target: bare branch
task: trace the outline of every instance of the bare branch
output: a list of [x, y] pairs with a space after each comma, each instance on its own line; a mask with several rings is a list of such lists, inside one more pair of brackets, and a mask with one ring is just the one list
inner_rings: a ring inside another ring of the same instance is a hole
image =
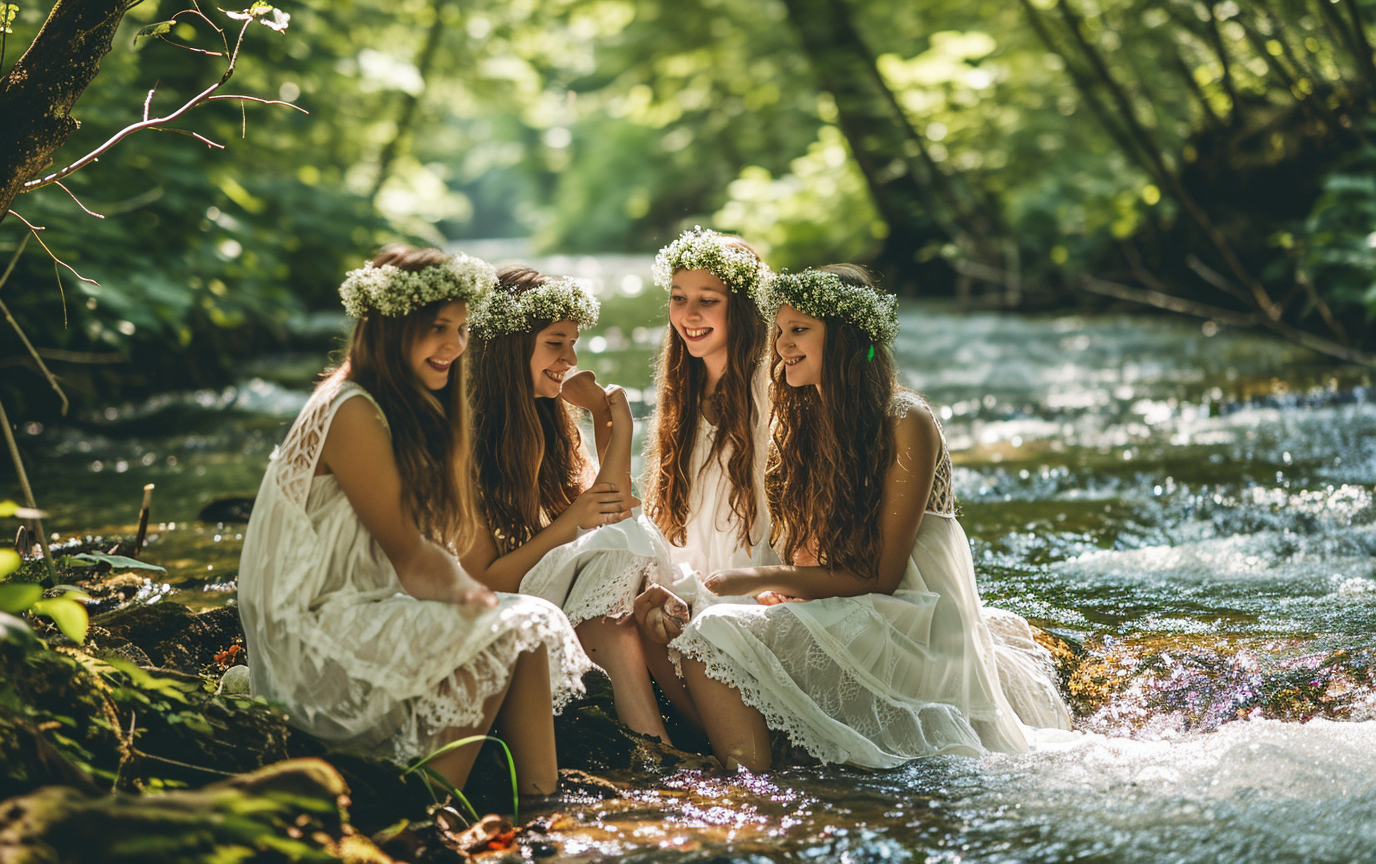
[[158, 86], [155, 82], [155, 86], [149, 90], [144, 104], [143, 119], [146, 123], [149, 119], [149, 116], [152, 99]]
[[[220, 79], [193, 97], [172, 113], [163, 117], [147, 119], [124, 128], [99, 147], [59, 171], [24, 183], [20, 188], [21, 192], [29, 192], [60, 180], [91, 163], [125, 138], [139, 131], [162, 127], [178, 119], [194, 108], [208, 101], [233, 75], [246, 30], [253, 22], [249, 19], [240, 29], [226, 68]], [[201, 138], [208, 144], [217, 147], [207, 139]]]
[[1081, 279], [1082, 288], [1091, 292], [1166, 310], [1210, 319], [1240, 327], [1261, 326], [1287, 339], [1311, 350], [1355, 365], [1376, 366], [1376, 356], [1362, 352], [1272, 318], [1263, 313], [1240, 313], [1155, 291], [1133, 287], [1087, 275]]
[[[87, 365], [114, 365], [129, 362], [129, 355], [122, 352], [82, 352], [53, 348], [37, 348], [37, 353], [42, 359]], [[21, 354], [0, 359], [0, 367], [4, 367], [24, 364], [29, 359]]]
[[208, 101], [233, 100], [242, 100], [255, 103], [267, 105], [278, 105], [288, 107], [308, 115], [310, 112], [296, 104], [288, 101], [263, 99], [263, 98], [244, 95], [230, 94], [210, 96]]
[[198, 133], [186, 130], [168, 127], [152, 127], [153, 131], [180, 134], [192, 137], [205, 143], [209, 148], [216, 149], [224, 149], [224, 145], [215, 142]]
[[33, 237], [42, 245], [54, 262], [69, 270], [81, 281], [89, 284], [98, 285], [97, 281], [83, 276], [70, 265], [60, 259], [44, 242], [37, 232], [46, 229], [40, 226], [35, 226], [15, 210], [11, 209], [7, 212], [13, 215], [29, 227]]
[[100, 219], [105, 219], [104, 215], [92, 211], [83, 204], [71, 191], [67, 186], [60, 182], [54, 183], [57, 185], [72, 198], [73, 201], [87, 214]]
[[[65, 416], [69, 407], [69, 401], [56, 379], [5, 304], [0, 300], [0, 312], [11, 325], [44, 376], [62, 401], [61, 415]], [[0, 277], [0, 289], [7, 282], [25, 248], [30, 237], [35, 235], [25, 234], [4, 272]]]
[[1081, 280], [1082, 287], [1094, 293], [1119, 299], [1151, 306], [1165, 310], [1219, 321], [1237, 327], [1251, 327], [1261, 322], [1262, 318], [1258, 313], [1241, 313], [1171, 295], [1160, 291], [1130, 286], [1085, 274]]
[[196, 47], [179, 42], [175, 42], [163, 36], [157, 36], [158, 39], [174, 47], [192, 52], [214, 57], [225, 56], [222, 52], [208, 50]]

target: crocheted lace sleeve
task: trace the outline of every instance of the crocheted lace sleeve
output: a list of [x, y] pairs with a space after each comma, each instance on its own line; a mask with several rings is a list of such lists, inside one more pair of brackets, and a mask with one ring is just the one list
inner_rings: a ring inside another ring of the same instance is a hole
[[376, 405], [386, 427], [387, 422], [374, 397], [358, 384], [349, 380], [324, 384], [313, 394], [292, 426], [275, 456], [277, 463], [277, 482], [283, 494], [300, 508], [305, 508], [311, 484], [334, 414], [344, 402], [355, 396], [361, 396]]
[[953, 468], [944, 433], [939, 420], [929, 404], [921, 396], [914, 392], [899, 388], [895, 390], [889, 411], [890, 415], [899, 418], [906, 417], [911, 410], [918, 408], [931, 414], [940, 435], [941, 442], [932, 489], [924, 511], [931, 514], [945, 516], [955, 516], [957, 508], [953, 485]]

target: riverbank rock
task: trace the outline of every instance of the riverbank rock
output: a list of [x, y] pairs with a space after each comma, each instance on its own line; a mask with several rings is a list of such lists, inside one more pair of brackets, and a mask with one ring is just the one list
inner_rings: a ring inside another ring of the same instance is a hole
[[1303, 722], [1319, 716], [1333, 720], [1376, 720], [1376, 647], [1352, 648], [1315, 639], [1269, 639], [1170, 634], [1104, 640], [1092, 646], [1067, 683], [1078, 726], [1100, 733], [1152, 738], [1213, 729], [1230, 720], [1256, 718]]
[[365, 864], [387, 864], [393, 860], [349, 824], [347, 786], [337, 770], [319, 759], [301, 759], [281, 763], [194, 791], [171, 791], [155, 796], [109, 795], [91, 798], [70, 787], [46, 787], [6, 802], [0, 812], [0, 860], [17, 864], [45, 864], [61, 862], [139, 862], [143, 864], [197, 861], [291, 862], [334, 859]]

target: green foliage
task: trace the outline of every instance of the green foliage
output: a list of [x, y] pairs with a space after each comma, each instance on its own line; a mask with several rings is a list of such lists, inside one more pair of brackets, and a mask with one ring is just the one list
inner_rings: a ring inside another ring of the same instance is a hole
[[519, 790], [514, 762], [510, 749], [501, 739], [488, 735], [477, 735], [466, 737], [443, 745], [410, 765], [401, 773], [403, 778], [420, 770], [427, 779], [435, 781], [459, 802], [468, 811], [475, 823], [479, 818], [477, 812], [461, 791], [437, 771], [429, 766], [430, 762], [442, 755], [456, 749], [490, 740], [500, 745], [505, 756], [509, 772], [513, 810], [513, 822], [519, 821]]
[[0, 583], [0, 612], [16, 615], [26, 612], [51, 618], [65, 636], [79, 644], [84, 641], [90, 619], [81, 600], [89, 599], [86, 593], [71, 586], [58, 586], [59, 596], [44, 599], [42, 586], [32, 583]]
[[1340, 319], [1349, 309], [1358, 310], [1368, 323], [1376, 319], [1376, 147], [1369, 146], [1356, 153], [1344, 166], [1324, 177], [1321, 194], [1308, 217], [1296, 233], [1280, 232], [1272, 239], [1278, 246], [1294, 250], [1300, 275], [1315, 285], [1321, 285]]

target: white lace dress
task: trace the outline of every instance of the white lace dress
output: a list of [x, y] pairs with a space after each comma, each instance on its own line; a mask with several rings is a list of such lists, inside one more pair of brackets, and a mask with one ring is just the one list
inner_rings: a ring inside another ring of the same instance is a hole
[[582, 691], [581, 677], [592, 666], [562, 612], [537, 598], [498, 593], [498, 607], [470, 616], [451, 603], [418, 600], [405, 593], [391, 564], [362, 523], [333, 475], [313, 476], [331, 422], [340, 405], [352, 397], [373, 399], [361, 386], [348, 381], [325, 384], [313, 394], [268, 466], [245, 536], [238, 587], [238, 603], [247, 643], [252, 693], [284, 707], [294, 725], [333, 744], [368, 749], [402, 763], [432, 751], [444, 729], [477, 725], [486, 698], [504, 689], [517, 656], [542, 645], [547, 649], [555, 710]]
[[560, 607], [574, 627], [597, 616], [621, 619], [632, 614], [634, 600], [648, 582], [668, 583], [670, 571], [669, 547], [658, 528], [636, 507], [632, 517], [617, 523], [580, 531], [577, 538], [550, 551], [522, 579], [519, 588], [521, 594], [543, 598]]
[[[1013, 653], [1005, 664], [1000, 655], [1020, 649], [995, 642], [977, 594], [969, 542], [954, 514], [950, 459], [943, 442], [935, 481], [904, 576], [894, 595], [872, 594], [765, 606], [726, 602], [696, 609], [686, 629], [669, 647], [704, 663], [709, 676], [737, 689], [746, 703], [762, 712], [768, 725], [821, 761], [875, 768], [891, 768], [916, 757], [947, 753], [977, 755], [989, 750], [1018, 753], [1028, 748], [1021, 717], [1029, 723], [1069, 728], [1069, 716], [1053, 682], [1040, 668], [1041, 657], [1025, 621], [1007, 612], [998, 616], [1002, 633], [1022, 639], [1026, 658]], [[917, 395], [901, 391], [890, 412], [903, 417], [914, 407], [929, 410]], [[1005, 667], [1016, 680], [1001, 682]]]

